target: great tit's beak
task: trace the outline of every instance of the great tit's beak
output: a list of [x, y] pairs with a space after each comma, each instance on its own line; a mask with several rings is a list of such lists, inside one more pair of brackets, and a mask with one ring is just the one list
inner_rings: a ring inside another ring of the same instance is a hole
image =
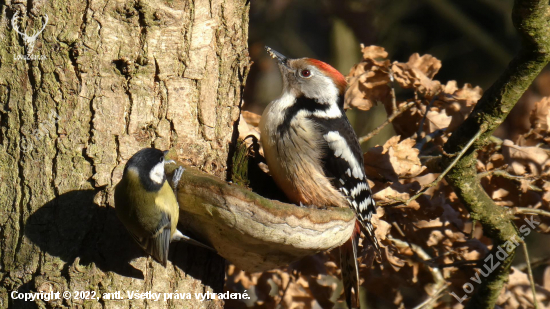
[[[166, 160], [166, 158], [165, 159], [165, 164], [174, 164], [177, 163], [173, 160]], [[164, 156], [166, 157], [166, 155], [168, 155], [169, 151], [170, 150], [167, 150], [163, 151]]]
[[267, 46], [265, 46], [265, 48], [269, 55], [274, 59], [278, 60], [279, 63], [285, 66], [287, 66], [287, 62], [288, 58], [280, 53]]

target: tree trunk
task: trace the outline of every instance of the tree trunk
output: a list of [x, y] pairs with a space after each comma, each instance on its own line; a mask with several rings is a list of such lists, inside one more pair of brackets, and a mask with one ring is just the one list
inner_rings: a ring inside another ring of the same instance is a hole
[[[125, 162], [138, 150], [145, 147], [176, 150], [178, 159], [224, 179], [235, 123], [239, 117], [242, 89], [249, 64], [247, 54], [248, 0], [146, 1], [69, 1], [9, 2], [1, 6], [0, 31], [0, 144], [0, 307], [84, 307], [157, 308], [174, 307], [197, 308], [221, 308], [224, 301], [196, 300], [194, 293], [223, 291], [225, 263], [222, 258], [205, 250], [180, 243], [172, 244], [169, 259], [172, 263], [165, 268], [146, 256], [134, 242], [116, 217], [113, 207], [113, 187], [120, 180]], [[190, 293], [192, 299], [150, 300], [129, 300], [127, 291], [163, 293]], [[21, 292], [72, 292], [69, 299], [27, 301], [11, 298]], [[35, 44], [24, 42], [22, 33], [39, 32], [48, 14], [48, 21], [44, 31], [38, 35]], [[91, 291], [97, 300], [77, 300], [74, 291]], [[106, 300], [102, 294], [121, 291], [122, 300]]]

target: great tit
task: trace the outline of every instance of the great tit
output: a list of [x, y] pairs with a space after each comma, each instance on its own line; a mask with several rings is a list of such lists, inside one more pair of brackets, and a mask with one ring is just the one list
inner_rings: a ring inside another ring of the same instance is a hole
[[158, 262], [166, 267], [170, 241], [180, 240], [212, 250], [213, 249], [181, 233], [177, 228], [179, 213], [179, 206], [174, 192], [185, 169], [181, 166], [175, 170], [171, 186], [168, 182], [165, 173], [165, 163], [176, 163], [172, 161], [165, 161], [165, 155], [169, 152], [151, 148], [145, 148], [134, 154], [126, 164], [121, 181], [117, 185], [115, 189], [115, 209], [118, 217], [134, 239], [142, 248]]

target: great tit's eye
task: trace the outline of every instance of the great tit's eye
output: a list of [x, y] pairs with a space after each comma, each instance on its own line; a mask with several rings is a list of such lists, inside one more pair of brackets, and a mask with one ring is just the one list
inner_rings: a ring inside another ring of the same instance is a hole
[[160, 156], [159, 162], [163, 162], [164, 160], [164, 156], [162, 156], [161, 158]]
[[307, 78], [311, 76], [311, 74], [310, 70], [306, 69], [304, 69], [300, 71], [300, 75], [305, 78]]

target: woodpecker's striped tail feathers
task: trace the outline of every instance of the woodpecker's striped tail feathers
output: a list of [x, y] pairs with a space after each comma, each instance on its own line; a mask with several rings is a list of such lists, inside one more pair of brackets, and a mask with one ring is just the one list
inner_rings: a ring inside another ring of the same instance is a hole
[[346, 302], [348, 308], [360, 308], [359, 299], [359, 267], [357, 261], [357, 249], [359, 234], [357, 223], [356, 225], [356, 229], [350, 239], [339, 248], [340, 252], [340, 261], [341, 273], [344, 290], [344, 294]]
[[349, 199], [350, 203], [355, 211], [356, 212], [357, 220], [361, 229], [365, 236], [373, 246], [376, 252], [376, 258], [378, 262], [381, 262], [381, 253], [380, 246], [376, 237], [373, 226], [371, 222], [372, 216], [376, 211], [374, 199], [372, 197], [372, 192], [365, 177], [364, 182], [366, 184], [366, 188], [358, 194], [354, 200], [352, 195]]

